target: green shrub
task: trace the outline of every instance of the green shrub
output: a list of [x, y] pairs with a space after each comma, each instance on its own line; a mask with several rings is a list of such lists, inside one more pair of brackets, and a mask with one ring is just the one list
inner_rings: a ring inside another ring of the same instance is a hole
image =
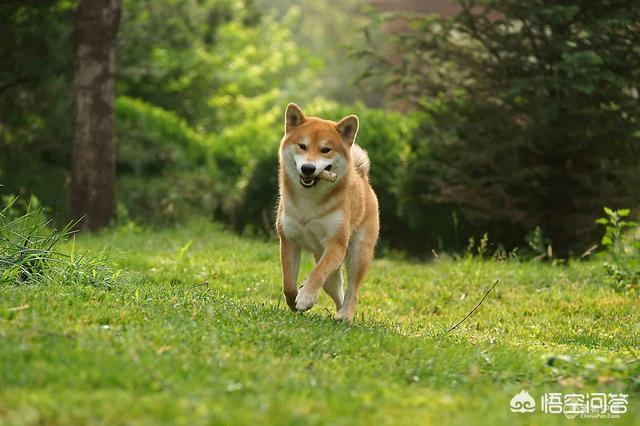
[[[236, 105], [238, 116], [215, 137], [197, 132], [172, 113], [138, 100], [122, 97], [118, 98], [117, 106], [120, 146], [118, 165], [119, 200], [127, 215], [133, 219], [164, 223], [181, 221], [192, 215], [214, 216], [239, 232], [268, 235], [273, 232], [274, 214], [278, 195], [277, 152], [282, 133], [283, 105], [274, 106], [280, 95], [276, 92]], [[318, 100], [305, 107], [309, 114], [335, 120], [354, 113], [361, 119], [357, 142], [368, 152], [372, 162], [371, 182], [380, 200], [382, 247], [387, 246], [413, 252], [428, 252], [455, 240], [457, 224], [450, 208], [435, 204], [425, 209], [414, 197], [414, 190], [423, 191], [430, 182], [421, 180], [415, 172], [415, 157], [428, 158], [429, 152], [418, 151], [426, 144], [415, 144], [415, 132], [419, 125], [428, 122], [428, 116], [409, 115], [357, 105], [349, 106]]]
[[390, 35], [386, 21], [374, 32], [361, 52], [372, 66], [366, 74], [385, 78], [393, 101], [431, 115], [433, 120], [419, 129], [417, 142], [427, 146], [417, 149], [411, 175], [416, 181], [411, 192], [417, 215], [434, 203], [456, 209], [465, 235], [477, 235], [485, 231], [507, 246], [522, 246], [526, 235], [539, 226], [552, 242], [557, 255], [564, 257], [587, 248], [596, 237], [594, 220], [602, 204], [608, 200], [627, 205], [638, 201], [640, 184], [640, 106], [637, 89], [640, 76], [640, 50], [629, 48], [640, 44], [640, 28], [636, 25], [640, 7], [639, 2], [589, 2], [570, 0], [559, 2], [523, 2], [515, 0], [471, 0], [459, 2], [459, 12], [454, 16], [412, 14], [403, 16], [406, 26]]
[[190, 128], [186, 122], [173, 113], [138, 99], [122, 96], [117, 98], [116, 105], [118, 132], [118, 171], [122, 174], [131, 174], [141, 176], [159, 175], [168, 170], [183, 170], [203, 165], [205, 161], [207, 151], [213, 144], [212, 139]]
[[16, 198], [4, 197], [5, 206], [0, 210], [0, 285], [52, 284], [65, 285], [69, 284], [94, 286], [104, 288], [109, 288], [115, 285], [120, 276], [121, 270], [112, 268], [108, 253], [91, 256], [78, 255], [73, 247], [70, 255], [60, 251], [60, 244], [71, 235], [72, 223], [59, 230], [51, 227], [51, 222], [47, 220], [36, 200], [28, 203], [16, 203]]
[[[318, 64], [297, 42], [289, 29], [299, 18], [299, 7], [282, 14], [272, 13], [263, 15], [253, 2], [219, 0], [146, 2], [125, 0], [118, 39], [117, 92], [122, 95], [117, 101], [119, 141], [118, 171], [120, 203], [138, 217], [162, 218], [173, 204], [172, 220], [188, 213], [180, 211], [184, 205], [193, 205], [199, 201], [179, 202], [183, 192], [192, 193], [201, 187], [224, 188], [235, 195], [234, 185], [242, 181], [246, 163], [238, 152], [217, 156], [211, 155], [209, 134], [224, 135], [228, 140], [239, 139], [248, 146], [257, 147], [262, 141], [250, 136], [232, 136], [236, 127], [255, 119], [255, 130], [264, 128], [262, 120], [276, 104], [279, 110], [292, 91], [303, 100], [315, 96]], [[4, 90], [0, 99], [0, 184], [0, 194], [37, 195], [63, 223], [67, 214], [71, 127], [71, 102], [73, 67], [71, 56], [74, 1], [59, 0], [38, 3], [13, 2], [0, 6], [1, 47], [6, 54], [0, 60], [0, 86]], [[230, 174], [219, 180], [208, 174], [221, 164]], [[200, 210], [210, 211], [214, 208], [204, 199]], [[150, 187], [145, 190], [142, 184], [150, 181]], [[165, 183], [159, 179], [169, 175]]]
[[275, 212], [278, 199], [278, 160], [277, 151], [272, 151], [255, 160], [253, 172], [250, 176], [247, 183], [242, 188], [241, 197], [228, 217], [232, 227], [237, 231], [241, 231], [250, 234], [269, 234], [274, 230]]
[[193, 216], [212, 216], [215, 209], [220, 201], [215, 192], [215, 181], [203, 170], [196, 170], [192, 171], [181, 171], [158, 176], [146, 177], [124, 176], [118, 178], [118, 194], [120, 219], [132, 219], [137, 222], [157, 224], [163, 225], [183, 222]]
[[605, 217], [597, 219], [596, 223], [605, 226], [605, 232], [600, 243], [607, 249], [605, 255], [608, 259], [603, 264], [609, 284], [617, 291], [633, 291], [640, 292], [640, 262], [639, 258], [640, 252], [640, 240], [638, 232], [638, 224], [634, 221], [627, 219], [631, 212], [630, 209], [623, 209], [615, 210], [604, 206]]
[[67, 0], [37, 2], [0, 2], [0, 26], [2, 33], [0, 40], [0, 147], [0, 195], [17, 194], [27, 200], [33, 194], [52, 209], [51, 214], [61, 223], [65, 221], [68, 210], [68, 167], [70, 160], [72, 73], [73, 69], [71, 45], [75, 2]]
[[216, 185], [216, 172], [209, 162], [215, 142], [212, 137], [200, 133], [190, 128], [187, 123], [173, 113], [151, 105], [143, 101], [120, 96], [116, 103], [119, 143], [118, 162], [118, 199], [132, 219], [165, 223], [182, 220], [193, 214], [212, 214], [215, 203], [213, 192]]

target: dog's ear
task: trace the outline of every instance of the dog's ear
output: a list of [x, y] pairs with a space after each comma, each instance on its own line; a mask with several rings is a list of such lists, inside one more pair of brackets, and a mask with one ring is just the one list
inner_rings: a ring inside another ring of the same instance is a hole
[[338, 132], [340, 133], [347, 143], [352, 144], [355, 140], [358, 131], [359, 125], [359, 118], [355, 115], [349, 115], [338, 122], [335, 127]]
[[304, 113], [300, 107], [294, 103], [289, 103], [286, 109], [285, 114], [285, 134], [291, 131], [305, 122], [306, 120]]

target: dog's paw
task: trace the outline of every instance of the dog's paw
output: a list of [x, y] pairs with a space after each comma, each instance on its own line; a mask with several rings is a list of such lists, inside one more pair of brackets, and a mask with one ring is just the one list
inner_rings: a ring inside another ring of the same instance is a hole
[[296, 306], [297, 311], [305, 311], [309, 309], [314, 305], [317, 300], [318, 296], [318, 292], [308, 291], [309, 286], [304, 286], [304, 282], [299, 290], [298, 294], [295, 300]]
[[353, 311], [346, 309], [343, 307], [337, 312], [335, 317], [337, 321], [342, 321], [349, 322], [352, 320], [354, 313]]

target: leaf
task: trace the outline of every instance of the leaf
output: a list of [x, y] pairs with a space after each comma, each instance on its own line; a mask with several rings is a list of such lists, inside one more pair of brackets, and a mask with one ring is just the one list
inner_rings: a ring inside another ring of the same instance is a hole
[[613, 242], [611, 238], [609, 236], [605, 235], [606, 236], [603, 236], [601, 243], [606, 246], [609, 246], [613, 244]]
[[607, 215], [612, 216], [614, 213], [612, 209], [607, 207], [604, 207], [604, 210]]
[[630, 213], [630, 209], [621, 209], [617, 211], [618, 215], [622, 217], [628, 216]]
[[600, 218], [596, 220], [595, 219], [595, 223], [603, 225], [607, 225], [608, 224], [608, 220], [605, 218]]

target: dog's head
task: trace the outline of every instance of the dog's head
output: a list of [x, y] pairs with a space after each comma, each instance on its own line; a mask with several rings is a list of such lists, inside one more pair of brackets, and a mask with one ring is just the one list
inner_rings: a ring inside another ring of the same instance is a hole
[[304, 188], [313, 188], [319, 181], [318, 174], [324, 170], [329, 170], [336, 174], [338, 181], [349, 171], [351, 157], [351, 149], [356, 137], [359, 124], [357, 116], [349, 115], [338, 122], [312, 117], [306, 117], [301, 108], [292, 103], [287, 106], [285, 114], [285, 132], [280, 149], [280, 157], [283, 168], [288, 178], [292, 180], [294, 184], [299, 183]]

